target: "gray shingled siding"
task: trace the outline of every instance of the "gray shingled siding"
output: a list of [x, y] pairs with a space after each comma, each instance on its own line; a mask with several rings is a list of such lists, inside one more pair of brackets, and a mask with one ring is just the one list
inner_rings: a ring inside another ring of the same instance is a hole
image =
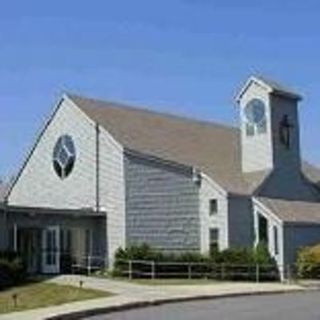
[[145, 242], [153, 246], [166, 251], [181, 251], [200, 250], [200, 230], [199, 207], [199, 189], [192, 179], [192, 170], [160, 163], [152, 160], [131, 155], [126, 155], [125, 160], [126, 200], [126, 234], [127, 244], [140, 243]]
[[290, 264], [295, 262], [297, 251], [299, 248], [316, 244], [320, 242], [320, 225], [284, 225], [284, 264]]
[[254, 242], [254, 227], [253, 218], [252, 203], [250, 198], [245, 196], [230, 196], [228, 203], [228, 212], [229, 240], [229, 246], [246, 247], [252, 247]]

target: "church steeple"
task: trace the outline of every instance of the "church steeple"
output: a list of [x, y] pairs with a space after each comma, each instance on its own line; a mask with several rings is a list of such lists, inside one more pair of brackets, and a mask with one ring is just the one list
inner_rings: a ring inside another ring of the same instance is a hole
[[298, 103], [301, 98], [298, 94], [273, 81], [267, 80], [265, 78], [252, 76], [248, 80], [245, 85], [239, 93], [236, 99], [240, 109], [241, 147], [242, 168], [243, 172], [251, 172], [265, 170], [279, 169], [300, 170], [300, 151], [299, 134]]

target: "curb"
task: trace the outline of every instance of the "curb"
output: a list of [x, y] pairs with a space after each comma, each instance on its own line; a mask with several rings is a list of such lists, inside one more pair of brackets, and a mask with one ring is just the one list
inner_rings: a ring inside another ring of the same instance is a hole
[[285, 290], [278, 290], [265, 292], [261, 291], [254, 292], [236, 293], [230, 293], [219, 295], [203, 295], [191, 297], [181, 297], [164, 299], [160, 299], [145, 301], [130, 302], [121, 305], [111, 306], [93, 309], [90, 309], [63, 314], [51, 317], [45, 318], [47, 320], [73, 320], [96, 316], [102, 314], [107, 314], [111, 313], [143, 308], [162, 305], [167, 304], [185, 302], [195, 301], [202, 300], [216, 300], [226, 298], [233, 298], [245, 296], [261, 296], [265, 295], [288, 294], [300, 292], [309, 291], [302, 288], [301, 289]]

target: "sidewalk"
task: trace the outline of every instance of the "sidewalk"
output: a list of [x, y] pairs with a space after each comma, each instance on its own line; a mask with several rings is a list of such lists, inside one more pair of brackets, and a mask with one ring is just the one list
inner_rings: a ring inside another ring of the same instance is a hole
[[[299, 291], [307, 289], [300, 286], [291, 284], [271, 283], [219, 283], [196, 285], [156, 286], [140, 285], [119, 281], [98, 278], [72, 275], [66, 276], [59, 276], [48, 281], [64, 285], [73, 285], [78, 286], [81, 279], [85, 288], [90, 288], [115, 293], [116, 295], [112, 297], [76, 302], [62, 305], [22, 312], [18, 312], [0, 316], [0, 319], [30, 320], [45, 319], [65, 315], [76, 314], [73, 319], [77, 319], [82, 315], [87, 315], [96, 314], [97, 311], [112, 311], [163, 303], [168, 302], [173, 302], [230, 296], [279, 293]], [[69, 316], [68, 319], [73, 318]]]

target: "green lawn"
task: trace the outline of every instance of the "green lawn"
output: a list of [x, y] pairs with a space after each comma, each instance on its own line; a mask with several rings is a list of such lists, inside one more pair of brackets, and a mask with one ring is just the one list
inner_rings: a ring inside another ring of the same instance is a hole
[[[88, 289], [82, 289], [70, 286], [63, 286], [55, 284], [43, 282], [33, 282], [28, 284], [8, 289], [0, 292], [0, 313], [6, 313], [50, 306], [63, 304], [65, 303], [96, 298], [107, 297], [111, 295], [110, 293]], [[17, 303], [15, 307], [13, 296], [17, 295]]]

